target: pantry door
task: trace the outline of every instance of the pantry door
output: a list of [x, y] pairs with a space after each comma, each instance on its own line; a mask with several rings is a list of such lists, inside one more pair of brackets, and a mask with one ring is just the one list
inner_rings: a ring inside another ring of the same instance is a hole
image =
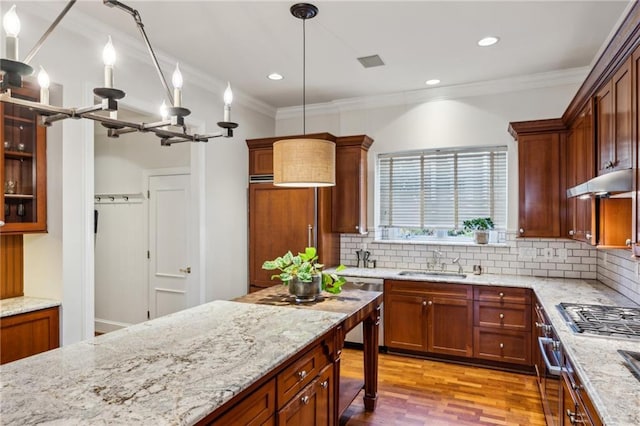
[[189, 224], [188, 210], [190, 205], [190, 174], [178, 174], [177, 175], [149, 176], [149, 253], [149, 317], [154, 318], [172, 313], [188, 307], [189, 291], [193, 291], [190, 260], [193, 255], [190, 251]]

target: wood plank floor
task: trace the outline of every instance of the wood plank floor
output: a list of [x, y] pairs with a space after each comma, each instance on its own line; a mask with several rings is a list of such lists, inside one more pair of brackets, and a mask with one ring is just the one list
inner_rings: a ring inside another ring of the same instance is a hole
[[[379, 363], [378, 404], [375, 413], [364, 412], [362, 391], [340, 420], [340, 426], [379, 425], [418, 425], [441, 426], [448, 425], [505, 425], [544, 426], [545, 422], [535, 377], [518, 374], [387, 354], [380, 354]], [[342, 376], [355, 378], [362, 377], [362, 351], [345, 348], [341, 361]]]

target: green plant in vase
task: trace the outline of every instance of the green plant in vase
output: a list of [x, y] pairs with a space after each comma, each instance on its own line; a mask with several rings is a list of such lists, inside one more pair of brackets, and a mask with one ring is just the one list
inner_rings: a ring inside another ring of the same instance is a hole
[[476, 218], [463, 221], [463, 228], [467, 231], [473, 231], [474, 235], [474, 241], [478, 244], [487, 244], [488, 242], [489, 230], [494, 229], [494, 224], [491, 218], [487, 217], [488, 218]]
[[[336, 273], [329, 273], [322, 272], [323, 264], [318, 263], [317, 250], [313, 247], [307, 247], [304, 253], [299, 253], [295, 257], [290, 250], [284, 255], [273, 260], [268, 260], [263, 263], [262, 268], [266, 270], [277, 270], [281, 273], [272, 275], [271, 279], [277, 278], [281, 280], [284, 285], [288, 285], [290, 293], [296, 296], [296, 300], [300, 302], [313, 301], [323, 290], [333, 294], [337, 294], [341, 292], [342, 285], [346, 282], [346, 278], [338, 276]], [[346, 269], [343, 264], [336, 268], [336, 272]]]

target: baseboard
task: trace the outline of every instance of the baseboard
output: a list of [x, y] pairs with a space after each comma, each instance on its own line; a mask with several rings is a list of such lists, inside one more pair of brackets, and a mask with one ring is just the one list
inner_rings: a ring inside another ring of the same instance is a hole
[[101, 334], [110, 332], [115, 331], [129, 326], [133, 324], [131, 324], [112, 321], [103, 319], [95, 318], [94, 324], [95, 332]]

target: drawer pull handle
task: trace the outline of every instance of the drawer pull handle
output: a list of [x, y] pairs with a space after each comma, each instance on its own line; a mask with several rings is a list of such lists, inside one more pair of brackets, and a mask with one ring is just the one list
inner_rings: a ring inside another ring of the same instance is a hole
[[573, 424], [583, 423], [583, 422], [580, 418], [580, 416], [576, 413], [578, 412], [573, 412], [569, 409], [567, 409], [566, 413], [570, 423]]
[[321, 382], [320, 386], [322, 387], [320, 388], [327, 389], [328, 385], [328, 380], [324, 380], [326, 381]]
[[306, 395], [301, 398], [301, 402], [305, 405], [307, 405], [308, 404], [310, 399], [309, 396]]
[[303, 380], [307, 375], [307, 372], [304, 370], [301, 371], [297, 373], [297, 374], [299, 378], [299, 380]]
[[500, 343], [499, 346], [501, 349], [504, 348], [504, 344], [502, 343]]
[[500, 319], [504, 319], [504, 314], [502, 313], [500, 313], [499, 316]]

